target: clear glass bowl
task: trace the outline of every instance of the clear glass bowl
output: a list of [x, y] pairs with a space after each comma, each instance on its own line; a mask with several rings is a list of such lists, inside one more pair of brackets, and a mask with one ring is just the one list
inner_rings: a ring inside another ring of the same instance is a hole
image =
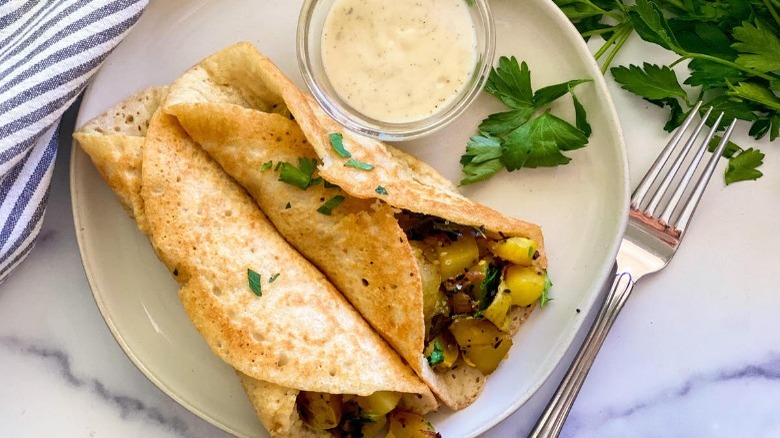
[[321, 39], [326, 18], [331, 7], [336, 0], [305, 0], [300, 14], [297, 32], [297, 56], [300, 70], [308, 88], [316, 100], [328, 114], [340, 124], [353, 131], [382, 140], [391, 141], [411, 140], [431, 133], [443, 127], [458, 117], [477, 97], [487, 81], [492, 65], [495, 49], [495, 30], [493, 18], [487, 0], [464, 0], [468, 6], [475, 29], [477, 44], [477, 60], [475, 69], [465, 85], [446, 107], [423, 119], [410, 122], [396, 123], [384, 122], [364, 115], [349, 105], [338, 95], [327, 76], [321, 55]]

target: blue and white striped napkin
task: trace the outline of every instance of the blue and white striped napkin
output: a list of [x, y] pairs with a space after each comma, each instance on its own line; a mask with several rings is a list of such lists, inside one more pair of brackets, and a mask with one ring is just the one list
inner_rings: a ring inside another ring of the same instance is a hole
[[81, 92], [87, 81], [114, 47], [120, 42], [140, 16], [148, 0], [0, 0], [0, 284], [31, 251], [42, 223], [57, 146], [57, 131], [60, 118]]

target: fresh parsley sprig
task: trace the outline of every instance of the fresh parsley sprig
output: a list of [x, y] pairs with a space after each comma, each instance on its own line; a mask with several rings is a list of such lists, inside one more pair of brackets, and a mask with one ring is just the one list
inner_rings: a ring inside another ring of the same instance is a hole
[[[466, 185], [487, 179], [503, 168], [512, 171], [523, 168], [549, 167], [567, 164], [571, 159], [561, 152], [578, 149], [585, 146], [591, 133], [591, 128], [587, 121], [585, 110], [573, 92], [573, 88], [591, 79], [579, 79], [545, 87], [533, 92], [530, 70], [525, 62], [519, 63], [515, 57], [501, 57], [497, 67], [492, 70], [484, 90], [503, 102], [510, 110], [489, 115], [479, 126], [479, 133], [468, 140], [465, 154], [460, 159], [465, 177], [459, 184]], [[551, 114], [549, 108], [536, 115], [554, 101], [567, 93], [572, 94], [575, 111], [575, 126]]]
[[[625, 89], [656, 105], [668, 108], [670, 113], [665, 129], [670, 132], [679, 126], [696, 101], [703, 100], [702, 108], [715, 107], [708, 124], [712, 124], [719, 113], [724, 112], [721, 129], [736, 118], [752, 124], [748, 134], [758, 140], [768, 135], [771, 142], [780, 136], [780, 0], [637, 0], [633, 2], [609, 0], [554, 0], [575, 25], [585, 39], [600, 37], [604, 39], [603, 45], [594, 55], [598, 61], [603, 58], [602, 71], [610, 70], [615, 80]], [[678, 55], [678, 59], [668, 67], [650, 64], [609, 67], [615, 56], [634, 32], [646, 41], [660, 46]], [[725, 174], [726, 183], [760, 178], [762, 173], [756, 169], [762, 163], [763, 153], [753, 148], [745, 150], [734, 144], [729, 150], [730, 161]], [[682, 86], [671, 67], [685, 61], [690, 74], [681, 83], [692, 88], [693, 100]]]

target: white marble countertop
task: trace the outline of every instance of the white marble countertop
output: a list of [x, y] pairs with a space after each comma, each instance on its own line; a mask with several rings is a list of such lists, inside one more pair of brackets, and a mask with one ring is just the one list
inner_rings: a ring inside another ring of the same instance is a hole
[[[602, 349], [562, 433], [567, 437], [780, 437], [780, 200], [780, 151], [765, 140], [758, 145], [767, 152], [762, 180], [725, 187], [719, 175], [710, 185], [679, 254], [666, 270], [639, 283]], [[126, 357], [112, 337], [96, 307], [81, 264], [72, 220], [68, 168], [75, 110], [62, 123], [60, 148], [44, 224], [37, 245], [28, 259], [0, 288], [0, 437], [221, 437], [224, 433], [184, 409], [149, 382]], [[633, 185], [653, 160], [666, 135], [660, 130], [662, 113], [644, 101], [621, 90], [610, 80], [610, 88], [624, 128]], [[542, 389], [512, 416], [485, 435], [490, 437], [525, 436], [544, 406], [574, 355], [572, 348]], [[614, 65], [653, 59], [670, 62], [668, 57], [632, 40]], [[735, 140], [744, 145], [752, 143], [741, 133]]]

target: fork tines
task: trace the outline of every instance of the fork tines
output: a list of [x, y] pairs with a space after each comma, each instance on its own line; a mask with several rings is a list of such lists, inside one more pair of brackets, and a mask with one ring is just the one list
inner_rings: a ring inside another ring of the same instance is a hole
[[[735, 124], [736, 120], [730, 124], [692, 189], [688, 191], [688, 195], [681, 205], [682, 199], [723, 117], [723, 112], [719, 115], [697, 148], [693, 158], [688, 158], [694, 145], [698, 140], [707, 120], [713, 111], [712, 106], [708, 109], [685, 142], [681, 141], [686, 131], [699, 111], [702, 102], [698, 102], [678, 129], [633, 193], [630, 206], [632, 216], [644, 216], [643, 222], [662, 232], [671, 234], [676, 240], [681, 237], [687, 226], [722, 153], [726, 146]], [[663, 169], [681, 142], [683, 144], [664, 176], [660, 178]], [[679, 178], [672, 194], [668, 196], [676, 176], [687, 160], [687, 167], [684, 174]], [[655, 185], [656, 188], [649, 201], [645, 199]], [[674, 213], [679, 210], [679, 214], [672, 220]], [[661, 209], [660, 215], [656, 214]]]

